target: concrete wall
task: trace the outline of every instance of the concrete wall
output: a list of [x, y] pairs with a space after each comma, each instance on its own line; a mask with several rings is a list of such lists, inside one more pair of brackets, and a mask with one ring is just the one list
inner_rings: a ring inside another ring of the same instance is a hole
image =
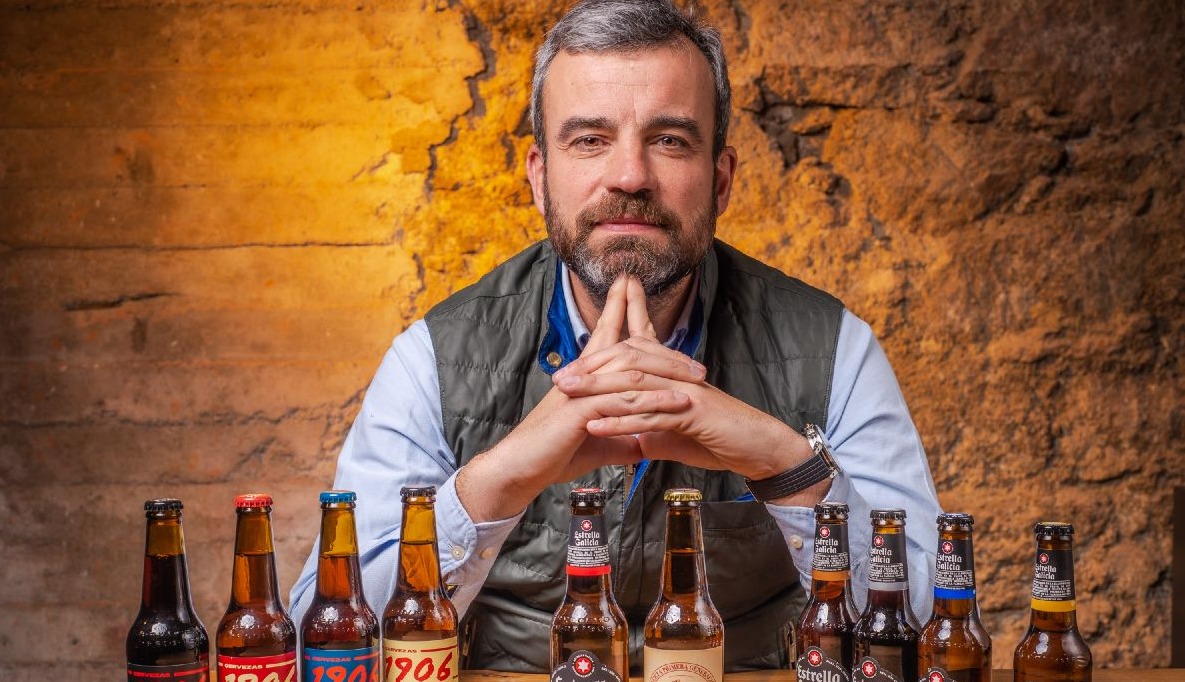
[[[530, 56], [562, 2], [508, 0], [435, 2], [65, 0], [0, 0], [0, 625], [0, 679], [110, 679], [121, 674], [123, 636], [138, 606], [145, 498], [177, 495], [185, 500], [190, 569], [199, 613], [213, 631], [228, 596], [235, 493], [273, 492], [282, 587], [288, 589], [319, 522], [315, 494], [332, 481], [335, 455], [389, 339], [436, 302], [544, 234], [523, 177]], [[1064, 518], [1078, 525], [1079, 620], [1100, 665], [1167, 665], [1171, 488], [1185, 484], [1181, 364], [1185, 244], [1183, 19], [1176, 2], [1083, 0], [924, 2], [713, 0], [705, 10], [726, 36], [735, 93], [733, 142], [742, 157], [738, 190], [719, 235], [776, 267], [839, 295], [883, 339], [921, 432], [944, 507], [976, 514], [981, 605], [996, 642], [996, 666], [1006, 666], [1026, 623], [1033, 521]]]

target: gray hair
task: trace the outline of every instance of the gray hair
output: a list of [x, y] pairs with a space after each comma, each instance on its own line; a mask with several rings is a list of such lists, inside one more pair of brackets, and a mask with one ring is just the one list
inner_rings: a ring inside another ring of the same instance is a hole
[[725, 147], [730, 118], [731, 95], [726, 62], [718, 30], [700, 22], [689, 13], [682, 12], [669, 0], [582, 0], [551, 29], [536, 55], [530, 109], [535, 141], [542, 153], [546, 156], [543, 125], [542, 90], [551, 62], [562, 51], [573, 53], [593, 53], [617, 51], [633, 51], [668, 45], [684, 35], [706, 57], [714, 80], [715, 100], [715, 125], [713, 141], [713, 156], [718, 157]]

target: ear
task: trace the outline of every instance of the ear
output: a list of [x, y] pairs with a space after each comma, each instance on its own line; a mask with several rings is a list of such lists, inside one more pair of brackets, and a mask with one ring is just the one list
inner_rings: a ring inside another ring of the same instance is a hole
[[537, 144], [532, 142], [527, 155], [527, 177], [531, 188], [534, 203], [540, 214], [544, 214], [544, 200], [545, 166], [542, 153]]
[[734, 147], [729, 146], [722, 151], [715, 163], [715, 185], [714, 189], [717, 215], [722, 214], [728, 206], [738, 163], [738, 156]]

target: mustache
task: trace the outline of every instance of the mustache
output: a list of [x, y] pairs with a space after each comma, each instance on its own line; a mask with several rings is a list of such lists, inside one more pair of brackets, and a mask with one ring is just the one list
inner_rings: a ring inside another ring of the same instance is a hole
[[580, 211], [574, 220], [581, 234], [589, 234], [596, 224], [628, 216], [669, 231], [679, 226], [679, 219], [676, 214], [645, 196], [618, 194], [610, 194], [596, 204]]

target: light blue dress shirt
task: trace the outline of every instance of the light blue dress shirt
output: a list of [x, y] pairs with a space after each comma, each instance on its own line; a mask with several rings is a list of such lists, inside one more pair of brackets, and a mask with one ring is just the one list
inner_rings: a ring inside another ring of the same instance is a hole
[[[393, 591], [397, 566], [401, 519], [400, 488], [405, 485], [437, 485], [436, 516], [441, 565], [447, 584], [457, 586], [451, 600], [462, 615], [481, 589], [502, 544], [521, 516], [475, 524], [460, 502], [455, 489], [456, 461], [444, 434], [434, 350], [426, 323], [420, 319], [394, 339], [372, 382], [339, 456], [334, 487], [358, 492], [356, 515], [365, 598], [380, 617]], [[888, 360], [867, 324], [845, 309], [841, 321], [825, 435], [842, 470], [833, 480], [825, 500], [848, 504], [853, 597], [862, 610], [867, 590], [868, 551], [871, 541], [870, 511], [875, 508], [906, 508], [911, 606], [922, 624], [930, 615], [939, 505], [923, 448]], [[778, 524], [805, 589], [810, 590], [814, 529], [813, 508], [765, 505]], [[318, 545], [317, 541], [290, 594], [292, 618], [299, 624], [315, 593]], [[559, 273], [571, 331], [582, 348], [589, 331], [577, 312], [566, 267]], [[693, 294], [667, 345], [677, 347], [687, 335]]]

